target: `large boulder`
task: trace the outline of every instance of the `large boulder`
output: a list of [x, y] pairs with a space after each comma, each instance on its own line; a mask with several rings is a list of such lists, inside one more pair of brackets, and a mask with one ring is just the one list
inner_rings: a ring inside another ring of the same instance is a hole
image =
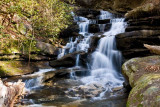
[[84, 52], [76, 52], [68, 54], [57, 60], [52, 61], [51, 60], [49, 64], [50, 66], [55, 68], [56, 67], [71, 67], [75, 66], [77, 57], [77, 55], [80, 55], [80, 60], [83, 65], [85, 65], [87, 58], [87, 54]]
[[52, 45], [48, 43], [37, 41], [36, 46], [41, 52], [42, 53], [48, 55], [50, 55], [57, 56], [59, 52], [59, 50]]
[[134, 58], [124, 63], [122, 67], [122, 72], [129, 82], [132, 88], [131, 93], [130, 91], [129, 97], [127, 103], [127, 107], [135, 107], [139, 106], [148, 107], [156, 107], [160, 106], [160, 95], [159, 97], [160, 89], [160, 84], [159, 86], [160, 78], [160, 56], [150, 56], [148, 57], [138, 58]]

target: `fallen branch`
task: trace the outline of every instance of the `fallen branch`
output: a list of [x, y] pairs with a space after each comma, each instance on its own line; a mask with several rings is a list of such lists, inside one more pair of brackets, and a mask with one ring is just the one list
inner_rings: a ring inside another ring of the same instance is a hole
[[21, 80], [18, 80], [20, 81], [14, 83], [8, 82], [2, 82], [1, 78], [0, 80], [0, 107], [13, 107], [14, 105], [20, 98], [22, 96], [25, 94], [25, 83], [21, 82]]
[[152, 45], [144, 44], [144, 48], [145, 47], [151, 51], [149, 52], [160, 55], [160, 46], [156, 46]]

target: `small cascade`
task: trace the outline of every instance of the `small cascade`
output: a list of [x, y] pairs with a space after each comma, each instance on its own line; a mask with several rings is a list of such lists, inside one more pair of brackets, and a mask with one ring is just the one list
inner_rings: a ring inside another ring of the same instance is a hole
[[33, 79], [29, 79], [25, 81], [25, 82], [26, 86], [25, 84], [26, 89], [30, 90], [34, 88], [42, 86], [43, 78], [43, 74], [47, 72], [55, 70], [56, 69], [40, 69], [39, 71], [34, 73], [35, 74], [26, 75], [22, 76], [25, 78], [30, 77]]
[[[119, 74], [121, 63], [121, 54], [116, 48], [115, 35], [121, 33], [123, 33], [125, 30], [125, 26], [126, 24], [123, 19], [116, 18], [111, 21], [112, 25], [110, 31], [104, 33], [105, 37], [101, 39], [98, 47], [96, 51], [92, 54], [93, 62], [91, 66], [91, 75], [87, 77], [85, 77], [81, 79], [86, 85], [91, 84], [99, 84], [107, 90], [105, 91], [111, 91], [111, 89], [115, 87], [122, 86], [123, 81], [123, 77]], [[105, 94], [103, 93], [100, 95], [102, 96]]]
[[94, 20], [91, 21], [84, 17], [79, 16], [75, 16], [72, 12], [72, 14], [74, 17], [74, 21], [77, 22], [78, 26], [79, 24], [79, 34], [80, 34], [84, 37], [80, 37], [80, 36], [76, 38], [75, 39], [74, 41], [72, 37], [71, 36], [70, 40], [63, 49], [60, 50], [60, 55], [59, 53], [58, 58], [60, 58], [69, 53], [72, 53], [76, 51], [83, 51], [87, 52], [89, 47], [89, 41], [91, 36], [92, 36], [94, 35], [88, 32], [89, 24], [92, 23], [96, 23], [96, 21]]
[[[101, 10], [100, 13], [99, 17], [98, 18], [99, 20], [112, 19], [113, 17], [114, 16], [110, 13], [106, 11]], [[106, 24], [99, 24], [100, 33], [101, 32], [105, 32], [105, 30]]]

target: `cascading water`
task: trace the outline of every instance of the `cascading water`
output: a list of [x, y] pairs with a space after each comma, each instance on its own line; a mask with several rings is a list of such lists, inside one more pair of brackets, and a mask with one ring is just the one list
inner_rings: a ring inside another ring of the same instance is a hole
[[92, 54], [93, 62], [91, 66], [91, 75], [87, 77], [85, 77], [81, 79], [86, 85], [91, 84], [101, 84], [105, 89], [105, 91], [109, 91], [113, 88], [115, 87], [122, 86], [123, 81], [123, 77], [119, 74], [121, 63], [121, 54], [116, 48], [115, 35], [121, 33], [123, 33], [125, 30], [125, 26], [126, 24], [123, 19], [116, 18], [111, 20], [112, 25], [110, 30], [109, 31], [104, 33], [105, 37], [103, 37], [100, 41], [99, 45], [96, 51]]
[[[112, 19], [113, 17], [114, 16], [110, 13], [106, 11], [101, 10], [100, 13], [99, 17], [98, 18], [99, 20]], [[106, 24], [99, 24], [99, 26], [100, 32], [104, 32], [105, 30]]]
[[[90, 47], [89, 45], [91, 36], [95, 35], [93, 34], [88, 32], [89, 23], [90, 24], [97, 24], [99, 25], [99, 28], [101, 33], [98, 33], [98, 36], [103, 32], [104, 37], [100, 39], [98, 46], [96, 50], [92, 55], [92, 62], [89, 64], [88, 62], [88, 69], [81, 67], [79, 59], [82, 57], [78, 54], [77, 53], [76, 63], [75, 67], [58, 69], [57, 71], [62, 70], [62, 71], [66, 72], [70, 72], [70, 78], [68, 79], [61, 79], [55, 78], [48, 83], [47, 82], [47, 86], [44, 82], [43, 84], [45, 76], [44, 75], [50, 71], [56, 71], [55, 69], [41, 69], [33, 74], [31, 74], [23, 76], [25, 79], [26, 87], [31, 93], [29, 94], [32, 94], [39, 97], [33, 98], [31, 97], [27, 98], [31, 100], [33, 99], [32, 106], [37, 106], [37, 107], [41, 106], [45, 106], [46, 105], [42, 105], [45, 103], [52, 106], [60, 106], [56, 104], [60, 103], [60, 105], [68, 103], [75, 98], [87, 98], [86, 96], [88, 95], [91, 97], [87, 97], [90, 98], [100, 99], [100, 102], [108, 96], [107, 92], [111, 93], [115, 95], [113, 91], [112, 93], [112, 88], [122, 86], [123, 80], [124, 82], [123, 78], [120, 73], [121, 61], [121, 54], [116, 48], [115, 34], [123, 33], [125, 30], [126, 23], [125, 23], [123, 18], [114, 18], [113, 14], [110, 13], [105, 11], [101, 11], [100, 14], [101, 13], [97, 18], [97, 20], [102, 20], [111, 19], [110, 23], [111, 27], [109, 31], [105, 32], [104, 33], [105, 29], [106, 23], [102, 24], [98, 24], [96, 20], [90, 20], [84, 17], [78, 16], [76, 16], [72, 13], [74, 17], [74, 21], [79, 25], [79, 34], [83, 35], [76, 38], [71, 38], [64, 48], [60, 50], [60, 55], [59, 53], [58, 58], [60, 58], [69, 53], [72, 53], [78, 51], [83, 51], [87, 52]], [[86, 105], [84, 104], [85, 106], [93, 103], [95, 101], [86, 100]], [[110, 103], [109, 103], [105, 99], [105, 101], [101, 103], [107, 103], [110, 107]], [[39, 98], [40, 93], [40, 97], [45, 96], [45, 98]], [[95, 106], [99, 106], [98, 102]], [[80, 74], [85, 71], [85, 74]], [[114, 102], [111, 101], [113, 105]], [[41, 105], [36, 105], [36, 104], [40, 104]], [[63, 95], [64, 92], [64, 97]], [[121, 99], [120, 102], [122, 101]]]
[[[74, 18], [74, 21], [77, 22], [78, 26], [79, 24], [79, 34], [80, 34], [84, 37], [77, 37], [73, 42], [73, 38], [71, 36], [70, 40], [62, 50], [61, 48], [60, 55], [59, 53], [58, 58], [60, 58], [64, 56], [65, 54], [72, 53], [76, 51], [78, 52], [79, 51], [83, 51], [87, 52], [89, 47], [89, 41], [91, 36], [92, 36], [94, 35], [88, 32], [89, 24], [92, 23], [96, 23], [95, 20], [93, 20], [91, 21], [84, 17], [79, 16], [75, 16], [73, 12], [72, 14]], [[79, 59], [80, 55], [77, 55], [76, 64], [76, 66], [79, 66]]]

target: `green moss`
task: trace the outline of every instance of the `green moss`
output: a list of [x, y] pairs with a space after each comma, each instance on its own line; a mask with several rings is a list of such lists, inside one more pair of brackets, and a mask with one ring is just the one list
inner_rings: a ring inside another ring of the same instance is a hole
[[24, 71], [19, 68], [23, 65], [19, 62], [17, 61], [0, 61], [0, 73], [1, 71], [0, 76], [4, 77], [2, 76], [10, 76], [17, 75], [23, 72]]

